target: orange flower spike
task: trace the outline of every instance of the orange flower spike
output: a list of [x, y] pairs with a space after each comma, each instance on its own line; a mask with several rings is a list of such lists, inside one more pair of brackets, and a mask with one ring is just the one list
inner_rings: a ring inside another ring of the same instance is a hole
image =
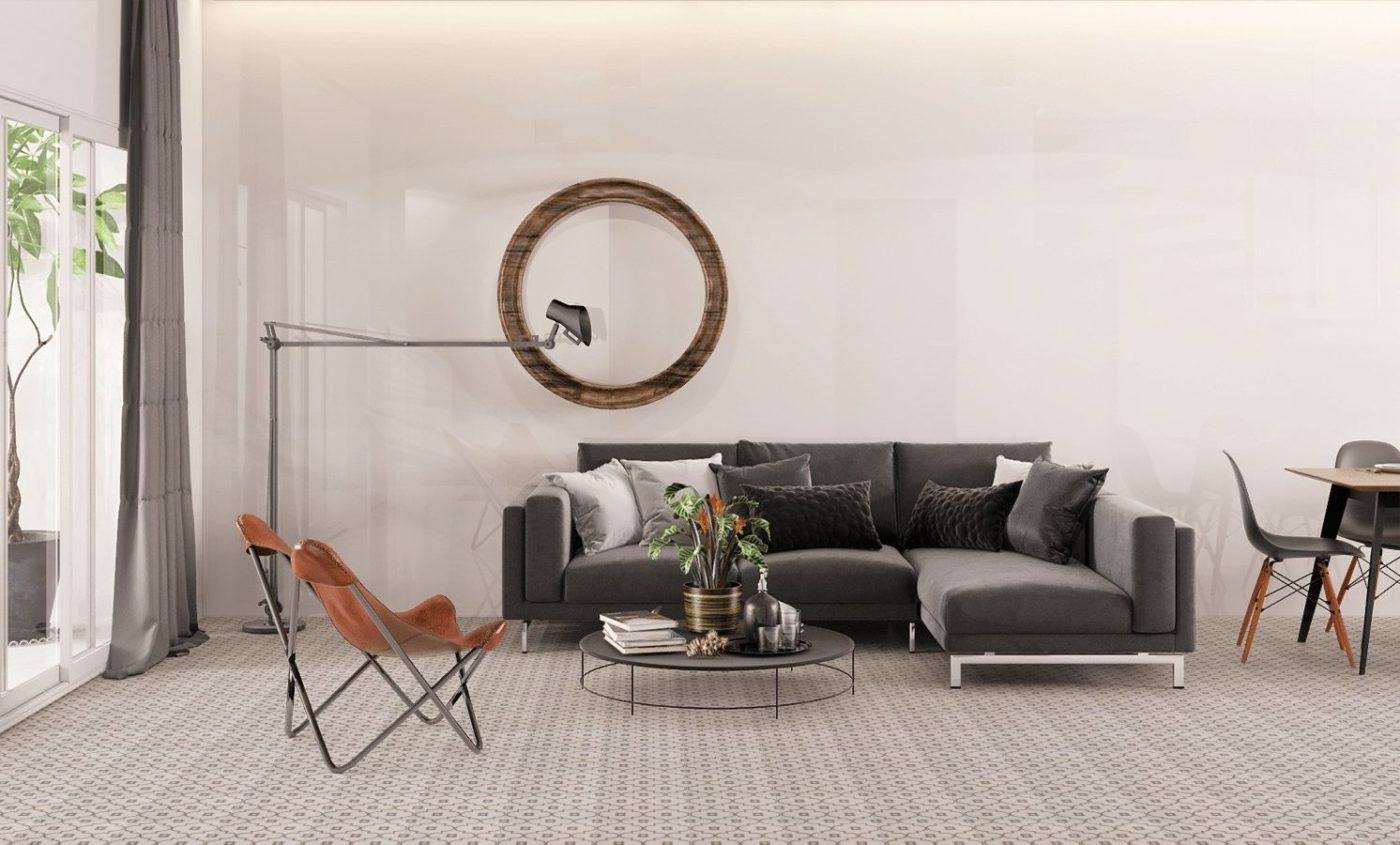
[[743, 532], [747, 524], [747, 520], [743, 517], [739, 517], [736, 522], [735, 527], [735, 533], [738, 534]]
[[710, 505], [716, 517], [722, 515], [725, 509], [725, 504], [717, 493], [713, 492], [708, 495]]
[[708, 514], [701, 510], [696, 521], [697, 526], [700, 533], [707, 533], [708, 529]]

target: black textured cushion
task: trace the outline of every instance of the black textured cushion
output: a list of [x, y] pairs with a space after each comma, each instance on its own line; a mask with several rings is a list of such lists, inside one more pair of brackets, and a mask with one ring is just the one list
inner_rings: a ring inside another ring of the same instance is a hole
[[810, 486], [812, 482], [810, 470], [810, 454], [802, 454], [791, 458], [750, 466], [738, 467], [712, 463], [710, 467], [717, 479], [719, 492], [722, 499], [729, 501], [741, 494], [743, 485], [762, 486]]
[[817, 548], [848, 548], [878, 550], [882, 546], [871, 509], [870, 481], [813, 486], [758, 486], [746, 484], [742, 486], [743, 493], [760, 502], [762, 514], [771, 524], [771, 536], [768, 543], [770, 552]]
[[1007, 520], [1007, 537], [1011, 550], [1059, 564], [1067, 564], [1070, 559], [1073, 542], [1079, 531], [1085, 510], [1103, 485], [1108, 470], [1062, 466], [1046, 460], [1037, 460], [1032, 466]]
[[986, 487], [948, 487], [930, 481], [925, 484], [911, 513], [903, 541], [904, 549], [934, 547], [967, 549], [998, 552], [1005, 546], [1007, 517], [1016, 501], [1022, 484], [1018, 482]]

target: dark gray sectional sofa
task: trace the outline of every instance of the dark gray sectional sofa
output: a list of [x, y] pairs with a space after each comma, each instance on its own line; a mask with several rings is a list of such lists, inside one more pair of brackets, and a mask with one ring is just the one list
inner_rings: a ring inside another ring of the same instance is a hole
[[[1171, 517], [1125, 497], [1104, 493], [1092, 503], [1071, 564], [1059, 565], [1006, 550], [999, 553], [937, 548], [899, 549], [899, 539], [925, 481], [964, 487], [991, 485], [997, 456], [1026, 461], [1049, 457], [1050, 443], [935, 444], [891, 442], [848, 443], [580, 443], [577, 469], [590, 471], [614, 458], [641, 460], [699, 459], [719, 452], [726, 464], [746, 466], [809, 453], [814, 485], [870, 480], [872, 511], [884, 546], [880, 550], [810, 549], [768, 555], [770, 592], [801, 609], [806, 622], [875, 620], [910, 623], [910, 651], [919, 621], [951, 656], [951, 686], [961, 686], [961, 666], [971, 663], [1163, 663], [1173, 666], [1173, 686], [1183, 686], [1183, 655], [1194, 649], [1194, 531]], [[527, 647], [529, 620], [595, 620], [601, 611], [660, 607], [679, 615], [682, 576], [671, 549], [661, 561], [650, 561], [643, 546], [625, 547], [586, 557], [580, 553], [566, 492], [546, 483], [526, 490], [504, 510], [503, 609], [505, 617], [525, 621], [522, 648]], [[756, 588], [757, 572], [745, 562], [740, 569], [746, 593]]]

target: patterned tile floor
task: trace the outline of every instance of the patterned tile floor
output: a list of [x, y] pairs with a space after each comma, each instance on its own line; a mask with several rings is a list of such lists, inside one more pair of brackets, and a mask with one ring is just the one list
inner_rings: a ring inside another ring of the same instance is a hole
[[[1236, 662], [1233, 620], [1208, 620], [1200, 627], [1201, 652], [1187, 660], [1187, 690], [1172, 691], [1166, 667], [969, 667], [963, 691], [946, 689], [947, 659], [927, 646], [913, 656], [904, 651], [902, 628], [849, 627], [859, 644], [857, 695], [773, 714], [628, 710], [579, 690], [577, 641], [587, 626], [535, 625], [529, 656], [507, 647], [488, 658], [474, 683], [487, 746], [480, 756], [464, 750], [445, 726], [406, 725], [348, 775], [325, 771], [309, 736], [287, 741], [279, 734], [280, 680], [275, 639], [237, 634], [231, 620], [210, 621], [211, 642], [136, 679], [94, 682], [0, 736], [0, 842], [422, 842], [563, 843], [1094, 842], [1400, 842], [1400, 618], [1379, 622], [1369, 676], [1349, 672], [1334, 642], [1320, 635], [1299, 646], [1282, 614], [1263, 625], [1249, 666]], [[353, 749], [398, 711], [389, 690], [369, 676], [325, 715], [337, 750]], [[686, 678], [639, 672], [638, 695], [765, 699], [772, 676]], [[357, 663], [321, 622], [309, 629], [303, 661], [314, 696], [323, 695]], [[784, 679], [784, 696], [816, 691], [840, 677], [809, 668]], [[620, 671], [595, 676], [603, 684], [626, 684]]]

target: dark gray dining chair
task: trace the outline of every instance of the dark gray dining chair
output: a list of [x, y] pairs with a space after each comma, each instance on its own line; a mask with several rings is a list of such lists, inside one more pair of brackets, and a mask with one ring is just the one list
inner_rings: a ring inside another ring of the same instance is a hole
[[[1384, 441], [1358, 440], [1344, 443], [1336, 455], [1335, 466], [1339, 468], [1366, 468], [1382, 463], [1400, 463], [1400, 448]], [[1368, 545], [1374, 540], [1375, 494], [1355, 494], [1347, 503], [1338, 534], [1342, 537]], [[1382, 548], [1392, 550], [1400, 550], [1400, 511], [1387, 509], [1383, 511], [1382, 536]], [[1349, 590], [1354, 586], [1364, 586], [1369, 573], [1369, 567], [1354, 560], [1341, 581], [1338, 591], [1338, 605], [1342, 603]], [[1380, 572], [1389, 583], [1382, 581], [1377, 583], [1377, 599], [1400, 583], [1400, 576], [1394, 566], [1396, 559], [1387, 562], [1382, 558]]]
[[[1357, 547], [1342, 540], [1318, 537], [1278, 535], [1262, 529], [1257, 521], [1243, 476], [1234, 458], [1225, 452], [1234, 473], [1238, 487], [1245, 532], [1250, 543], [1263, 557], [1260, 568], [1235, 645], [1245, 644], [1240, 662], [1247, 662], [1259, 620], [1264, 610], [1288, 597], [1287, 591], [1307, 596], [1311, 574], [1297, 578], [1290, 578], [1276, 571], [1275, 564], [1291, 559], [1326, 559], [1332, 556], [1350, 556], [1354, 565], [1362, 553]], [[1355, 660], [1340, 611], [1340, 604], [1325, 563], [1320, 563], [1325, 597], [1325, 607], [1339, 644], [1351, 666], [1355, 667]], [[1272, 580], [1280, 581], [1280, 585], [1270, 590]]]

